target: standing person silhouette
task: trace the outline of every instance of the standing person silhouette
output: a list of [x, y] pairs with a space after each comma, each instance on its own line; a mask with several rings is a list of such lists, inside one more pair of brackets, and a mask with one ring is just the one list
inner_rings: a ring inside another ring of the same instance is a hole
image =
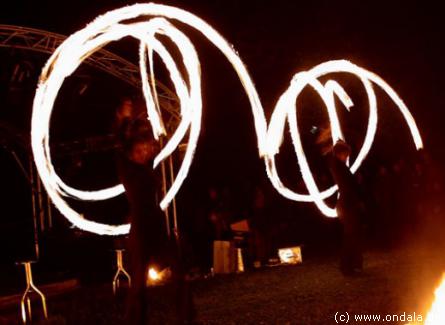
[[252, 235], [251, 238], [253, 248], [254, 266], [266, 266], [268, 262], [270, 250], [269, 233], [269, 229], [267, 200], [265, 192], [261, 185], [257, 185], [254, 190], [254, 194], [250, 210], [249, 226], [250, 226]]
[[346, 164], [347, 160], [351, 153], [351, 147], [345, 142], [339, 139], [335, 144], [332, 150], [332, 156], [328, 159], [329, 169], [334, 180], [338, 187], [339, 194], [336, 206], [337, 213], [343, 228], [342, 247], [340, 262], [340, 270], [346, 276], [353, 275], [362, 269], [363, 265], [362, 246], [362, 224], [361, 220], [364, 212], [363, 206], [358, 185], [353, 175]]
[[138, 109], [132, 101], [125, 100], [117, 112], [115, 127], [122, 145], [118, 156], [117, 163], [119, 177], [125, 189], [129, 207], [129, 216], [131, 227], [129, 236], [130, 270], [132, 281], [128, 302], [127, 315], [129, 324], [145, 324], [149, 322], [148, 310], [147, 281], [148, 267], [155, 267], [160, 270], [170, 266], [172, 270], [172, 283], [175, 287], [177, 296], [176, 315], [179, 324], [185, 323], [187, 319], [191, 317], [188, 313], [192, 308], [191, 294], [185, 281], [185, 274], [179, 257], [177, 244], [174, 237], [169, 237], [164, 213], [160, 208], [158, 202], [158, 192], [161, 182], [160, 178], [153, 169], [153, 160], [159, 150], [158, 146], [153, 138], [147, 116], [142, 109]]

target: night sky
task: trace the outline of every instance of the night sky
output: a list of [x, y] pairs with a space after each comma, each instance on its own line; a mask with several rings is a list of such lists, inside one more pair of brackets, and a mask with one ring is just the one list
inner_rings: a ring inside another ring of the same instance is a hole
[[[445, 114], [442, 74], [444, 70], [443, 55], [445, 30], [441, 21], [443, 15], [436, 4], [419, 1], [245, 1], [237, 0], [217, 1], [164, 1], [163, 3], [185, 8], [207, 21], [232, 43], [247, 67], [256, 85], [268, 118], [280, 94], [287, 88], [292, 77], [295, 73], [331, 59], [347, 59], [378, 74], [396, 90], [408, 106], [417, 122], [427, 148], [437, 161], [444, 162], [445, 152], [442, 143], [444, 139], [442, 123]], [[224, 57], [196, 31], [184, 29], [198, 50], [202, 65], [204, 106], [203, 127], [191, 173], [184, 185], [183, 192], [195, 188], [205, 188], [214, 184], [231, 187], [242, 201], [243, 191], [238, 189], [267, 180], [263, 166], [257, 155], [253, 120], [248, 102], [236, 75]], [[106, 134], [111, 118], [112, 107], [122, 95], [114, 90], [126, 88], [112, 77], [90, 69], [86, 69], [66, 87], [55, 113], [52, 132], [62, 140], [70, 140], [87, 135]], [[127, 1], [15, 1], [0, 12], [0, 23], [37, 28], [67, 35], [79, 30], [101, 13], [132, 3]], [[371, 162], [364, 166], [371, 174], [376, 168], [375, 161], [398, 159], [414, 151], [405, 122], [394, 106], [381, 92], [377, 91], [381, 116], [375, 148], [370, 157]], [[314, 144], [313, 126], [322, 128], [326, 117], [324, 110], [311, 93], [302, 96], [307, 102], [302, 105], [301, 121], [304, 143], [315, 166], [323, 164]], [[295, 159], [290, 153], [286, 139], [280, 164], [291, 181], [299, 179]], [[359, 122], [348, 121], [349, 134], [356, 138], [350, 141], [359, 144], [364, 135], [364, 116], [354, 112]], [[357, 109], [368, 110], [364, 102], [365, 93], [358, 88], [355, 82], [346, 80], [343, 85], [350, 86]], [[110, 45], [110, 49], [135, 63], [135, 48], [122, 43]], [[97, 187], [115, 180], [110, 170], [98, 183], [92, 184], [78, 178], [79, 185]], [[33, 61], [37, 75], [45, 60], [45, 55], [21, 54]], [[89, 88], [83, 96], [73, 90], [84, 80], [88, 81]], [[30, 100], [22, 99], [20, 106], [25, 104], [23, 121], [29, 120]], [[16, 114], [1, 113], [4, 118], [17, 118]], [[81, 130], [72, 122], [83, 122]], [[27, 94], [31, 99], [33, 87], [29, 87]], [[26, 122], [19, 126], [26, 131]]]

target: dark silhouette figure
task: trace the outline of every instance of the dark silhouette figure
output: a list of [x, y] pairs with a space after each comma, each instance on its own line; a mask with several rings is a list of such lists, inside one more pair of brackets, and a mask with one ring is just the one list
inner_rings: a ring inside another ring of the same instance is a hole
[[148, 300], [147, 279], [148, 267], [155, 266], [159, 271], [170, 266], [172, 276], [171, 283], [174, 287], [177, 296], [176, 309], [178, 324], [185, 323], [192, 315], [192, 300], [185, 278], [185, 272], [180, 259], [178, 246], [174, 236], [169, 237], [164, 213], [160, 208], [158, 202], [158, 192], [161, 182], [161, 178], [153, 169], [153, 160], [158, 151], [158, 147], [152, 136], [151, 129], [145, 114], [139, 113], [132, 102], [124, 101], [117, 113], [117, 120], [115, 126], [122, 145], [117, 160], [117, 164], [119, 177], [125, 189], [127, 200], [129, 204], [129, 216], [131, 227], [129, 236], [130, 270], [132, 281], [128, 302], [127, 315], [129, 324], [145, 324], [149, 322], [148, 312], [149, 305]]
[[333, 153], [329, 160], [329, 168], [332, 176], [338, 187], [339, 195], [336, 206], [337, 213], [343, 228], [343, 239], [340, 266], [341, 272], [345, 275], [352, 275], [363, 268], [362, 248], [362, 223], [361, 219], [364, 211], [357, 182], [347, 166], [346, 162], [351, 152], [350, 146], [340, 140], [333, 146]]
[[[217, 195], [215, 189], [211, 188], [201, 192], [201, 196], [198, 200], [194, 199], [197, 197], [190, 197], [188, 203], [190, 206], [191, 202], [196, 202], [196, 207], [190, 215], [192, 222], [191, 226], [193, 246], [193, 249], [196, 260], [196, 265], [199, 273], [204, 276], [210, 274], [212, 269], [213, 255], [213, 242], [216, 237], [216, 231], [211, 216], [216, 208], [216, 199]], [[194, 194], [196, 192], [190, 191]]]
[[207, 214], [210, 221], [213, 226], [213, 240], [228, 240], [232, 239], [232, 235], [229, 224], [231, 215], [230, 195], [227, 187], [222, 191], [218, 190], [214, 187], [210, 187], [208, 190]]
[[251, 242], [252, 242], [253, 254], [254, 262], [259, 262], [261, 266], [267, 265], [269, 257], [270, 250], [269, 239], [268, 233], [269, 233], [268, 217], [266, 202], [266, 196], [264, 191], [261, 186], [257, 186], [254, 191], [254, 195], [250, 213], [249, 224], [252, 231]]

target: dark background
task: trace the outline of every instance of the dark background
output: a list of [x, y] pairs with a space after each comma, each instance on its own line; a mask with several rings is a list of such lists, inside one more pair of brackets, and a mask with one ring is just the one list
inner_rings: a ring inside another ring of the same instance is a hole
[[[420, 1], [193, 1], [163, 1], [186, 9], [204, 19], [232, 43], [247, 67], [257, 87], [268, 119], [278, 97], [288, 86], [295, 73], [332, 59], [347, 59], [378, 74], [395, 89], [408, 106], [417, 122], [427, 150], [437, 165], [441, 165], [445, 158], [442, 123], [444, 115], [443, 79], [444, 29], [438, 3]], [[183, 227], [192, 233], [193, 224], [187, 221], [199, 205], [205, 204], [206, 189], [211, 186], [230, 188], [234, 220], [245, 217], [253, 186], [262, 183], [275, 209], [272, 223], [281, 224], [277, 233], [284, 243], [304, 243], [308, 245], [328, 245], [337, 235], [337, 222], [324, 218], [312, 204], [289, 202], [279, 197], [268, 182], [262, 162], [258, 157], [252, 116], [248, 101], [231, 66], [217, 50], [197, 32], [186, 28], [186, 32], [196, 46], [201, 60], [204, 101], [202, 131], [192, 169], [178, 196], [179, 214]], [[90, 67], [82, 67], [63, 86], [55, 108], [51, 132], [53, 141], [69, 141], [90, 136], [108, 134], [112, 122], [113, 111], [121, 98], [134, 91], [120, 81]], [[30, 27], [68, 35], [82, 28], [100, 14], [130, 3], [126, 1], [15, 1], [0, 12], [0, 23]], [[0, 117], [3, 123], [27, 134], [32, 100], [38, 75], [47, 57], [41, 54], [11, 49], [0, 48], [2, 85]], [[375, 179], [379, 166], [403, 159], [412, 162], [415, 149], [402, 116], [383, 92], [376, 90], [379, 106], [379, 124], [375, 144], [362, 170], [367, 179]], [[5, 149], [1, 154], [2, 178], [2, 227], [23, 235], [19, 223], [30, 218], [29, 189]], [[56, 158], [56, 166], [69, 183], [84, 188], [99, 188], [116, 182], [115, 169], [109, 158], [112, 153], [101, 153]], [[313, 93], [306, 91], [301, 98], [301, 132], [311, 165], [318, 175], [326, 174], [324, 163], [315, 142], [318, 130], [325, 126], [326, 114]], [[351, 95], [355, 104], [351, 114], [344, 117], [346, 132], [356, 152], [364, 136], [366, 112], [365, 94], [356, 80], [339, 77], [346, 89]], [[280, 169], [290, 187], [302, 190], [296, 162], [287, 138], [278, 161]], [[27, 82], [15, 87], [8, 82], [14, 62], [30, 62], [32, 73]], [[136, 47], [129, 40], [106, 47], [135, 63]], [[124, 204], [120, 200], [100, 206], [79, 206], [99, 218], [109, 220], [109, 210]], [[113, 218], [123, 218], [126, 209], [122, 208]], [[80, 91], [86, 85], [86, 91]]]

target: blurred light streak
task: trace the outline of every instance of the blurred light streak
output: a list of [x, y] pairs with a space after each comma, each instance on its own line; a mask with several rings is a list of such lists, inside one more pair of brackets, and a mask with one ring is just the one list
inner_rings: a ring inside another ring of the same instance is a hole
[[[200, 63], [195, 49], [189, 38], [166, 19], [176, 20], [192, 27], [201, 33], [221, 51], [236, 71], [250, 102], [258, 144], [259, 156], [265, 159], [266, 171], [273, 185], [283, 196], [296, 201], [314, 202], [325, 215], [332, 217], [336, 216], [336, 211], [325, 204], [324, 199], [335, 193], [336, 185], [322, 192], [318, 189], [304, 153], [298, 130], [296, 100], [303, 89], [309, 84], [320, 95], [327, 109], [334, 142], [343, 137], [335, 105], [334, 95], [349, 109], [354, 103], [337, 81], [330, 80], [323, 85], [317, 78], [332, 73], [349, 73], [361, 79], [369, 100], [370, 115], [364, 143], [351, 167], [352, 173], [357, 170], [371, 148], [377, 125], [377, 105], [372, 83], [376, 84], [386, 92], [399, 108], [409, 126], [417, 149], [422, 148], [422, 140], [412, 115], [394, 90], [378, 76], [345, 60], [330, 61], [319, 65], [308, 71], [297, 73], [292, 80], [289, 87], [280, 98], [274, 110], [269, 126], [266, 121], [263, 108], [255, 86], [245, 66], [232, 46], [213, 28], [195, 15], [174, 7], [151, 3], [134, 5], [111, 11], [99, 17], [83, 29], [73, 34], [60, 45], [47, 62], [42, 71], [34, 100], [31, 132], [33, 153], [38, 171], [48, 193], [55, 205], [70, 222], [81, 229], [99, 234], [118, 235], [129, 233], [130, 225], [109, 225], [88, 220], [68, 206], [62, 196], [91, 201], [106, 200], [124, 192], [122, 184], [96, 191], [83, 191], [68, 186], [57, 174], [52, 164], [49, 146], [49, 124], [55, 100], [65, 78], [72, 74], [85, 59], [108, 43], [130, 35], [140, 41], [140, 66], [143, 92], [154, 137], [158, 139], [166, 134], [154, 84], [153, 53], [158, 54], [167, 69], [180, 102], [181, 120], [177, 128], [154, 161], [154, 169], [177, 148], [188, 132], [189, 136], [184, 158], [175, 180], [160, 204], [162, 209], [166, 209], [182, 185], [193, 159], [201, 127], [202, 105]], [[279, 153], [286, 121], [288, 122], [301, 173], [310, 194], [295, 193], [283, 185], [276, 169], [275, 156]], [[158, 34], [170, 39], [178, 49], [184, 65], [186, 76], [182, 75], [166, 47], [157, 38]], [[147, 56], [150, 64], [147, 71]], [[148, 79], [148, 73], [151, 78], [151, 85]]]

